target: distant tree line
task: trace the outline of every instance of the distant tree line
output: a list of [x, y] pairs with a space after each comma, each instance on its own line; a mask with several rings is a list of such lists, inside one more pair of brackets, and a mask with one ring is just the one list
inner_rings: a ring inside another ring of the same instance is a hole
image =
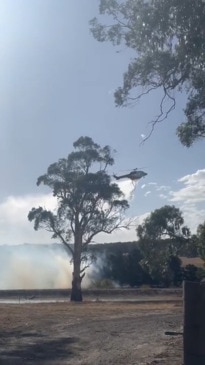
[[90, 248], [93, 253], [98, 258], [93, 275], [94, 276], [93, 285], [104, 287], [108, 287], [114, 285], [136, 287], [143, 285], [168, 287], [173, 286], [177, 287], [181, 286], [183, 280], [200, 281], [205, 275], [205, 271], [202, 266], [196, 266], [193, 264], [184, 265], [182, 261], [182, 257], [191, 258], [201, 258], [205, 261], [205, 223], [198, 226], [197, 235], [191, 235], [190, 230], [185, 226], [181, 211], [174, 206], [165, 206], [154, 211], [150, 215], [137, 229], [138, 241], [134, 242], [121, 242], [106, 244], [91, 245]]

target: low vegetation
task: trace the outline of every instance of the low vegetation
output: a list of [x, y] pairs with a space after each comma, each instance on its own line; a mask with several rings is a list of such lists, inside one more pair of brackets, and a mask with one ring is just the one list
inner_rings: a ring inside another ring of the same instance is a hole
[[[205, 223], [200, 225], [196, 235], [191, 235], [189, 228], [185, 226], [181, 211], [177, 208], [173, 206], [165, 206], [154, 211], [150, 215], [142, 224], [137, 227], [138, 241], [134, 242], [121, 242], [109, 244], [89, 246], [98, 258], [95, 267], [94, 275], [99, 286], [109, 280], [113, 281], [115, 285], [122, 286], [138, 287], [143, 285], [167, 287], [173, 286], [177, 287], [181, 286], [183, 280], [200, 281], [205, 277], [204, 260], [205, 245], [204, 234]], [[102, 279], [102, 284], [98, 282]]]

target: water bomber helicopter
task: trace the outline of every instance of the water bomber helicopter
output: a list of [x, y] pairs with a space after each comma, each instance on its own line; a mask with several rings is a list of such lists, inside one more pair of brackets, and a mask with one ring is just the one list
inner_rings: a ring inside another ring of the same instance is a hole
[[127, 178], [133, 181], [136, 181], [141, 179], [141, 178], [146, 176], [148, 174], [141, 170], [138, 169], [138, 168], [134, 168], [136, 169], [133, 169], [130, 173], [118, 176], [114, 175], [116, 174], [113, 175], [116, 180], [123, 179], [123, 178]]

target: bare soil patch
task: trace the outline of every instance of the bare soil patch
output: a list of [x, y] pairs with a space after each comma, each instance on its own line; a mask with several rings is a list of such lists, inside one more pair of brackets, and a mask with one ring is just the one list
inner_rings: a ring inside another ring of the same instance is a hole
[[165, 335], [165, 331], [181, 331], [182, 319], [182, 309], [180, 304], [172, 303], [151, 303], [97, 302], [86, 301], [78, 304], [68, 302], [60, 303], [0, 304], [0, 365], [20, 365], [24, 364], [33, 365], [39, 364], [64, 365], [113, 365], [119, 364], [134, 365], [141, 364], [182, 365], [182, 336], [170, 337]]

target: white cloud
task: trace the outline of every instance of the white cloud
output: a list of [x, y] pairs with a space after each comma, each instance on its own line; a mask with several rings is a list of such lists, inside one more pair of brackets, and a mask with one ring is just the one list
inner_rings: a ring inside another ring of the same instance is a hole
[[157, 186], [156, 189], [158, 191], [168, 191], [172, 188], [170, 186], [164, 185], [160, 185], [162, 186]]
[[188, 204], [194, 203], [201, 202], [205, 201], [205, 169], [203, 170], [198, 170], [197, 172], [183, 177], [178, 180], [179, 182], [184, 183], [183, 187], [177, 191], [171, 191], [170, 194], [171, 196], [170, 201], [177, 202], [185, 202]]
[[147, 191], [144, 195], [146, 198], [150, 193], [151, 195], [151, 191]]
[[151, 185], [156, 186], [158, 184], [155, 182], [149, 182], [148, 185]]
[[185, 220], [186, 225], [189, 227], [192, 233], [195, 233], [197, 228], [199, 224], [204, 222], [205, 220], [205, 206], [204, 208], [200, 208], [198, 207], [194, 204], [185, 204], [179, 208], [183, 211], [183, 216]]
[[36, 207], [41, 206], [50, 210], [55, 208], [55, 200], [52, 195], [48, 194], [34, 195], [19, 196], [15, 197], [10, 195], [5, 201], [0, 204], [0, 244], [18, 244], [26, 242], [32, 242], [37, 243], [50, 242], [50, 234], [45, 231], [34, 231], [32, 223], [28, 221], [28, 214], [32, 207]]
[[142, 133], [141, 135], [140, 135], [142, 139], [145, 139], [146, 137], [146, 135]]
[[167, 199], [168, 196], [164, 194], [159, 194], [159, 197], [162, 199]]
[[[161, 199], [163, 199], [165, 204], [175, 204], [182, 211], [185, 222], [194, 234], [196, 230], [198, 225], [204, 221], [205, 217], [205, 169], [201, 169], [192, 174], [189, 174], [178, 179], [178, 183], [182, 185], [176, 191], [168, 185], [160, 185], [155, 182], [151, 182], [147, 184], [142, 184], [141, 189], [148, 188], [144, 195], [146, 198], [152, 191], [152, 197], [158, 197]], [[152, 208], [153, 211], [156, 208]]]
[[178, 182], [184, 184], [179, 190], [175, 191], [170, 191], [169, 194], [170, 198], [169, 199], [170, 202], [178, 203], [178, 205], [182, 212], [186, 223], [193, 233], [196, 231], [198, 225], [204, 221], [205, 213], [205, 204], [204, 206], [205, 198], [205, 169], [203, 169], [195, 172], [195, 173], [187, 175], [179, 179]]

